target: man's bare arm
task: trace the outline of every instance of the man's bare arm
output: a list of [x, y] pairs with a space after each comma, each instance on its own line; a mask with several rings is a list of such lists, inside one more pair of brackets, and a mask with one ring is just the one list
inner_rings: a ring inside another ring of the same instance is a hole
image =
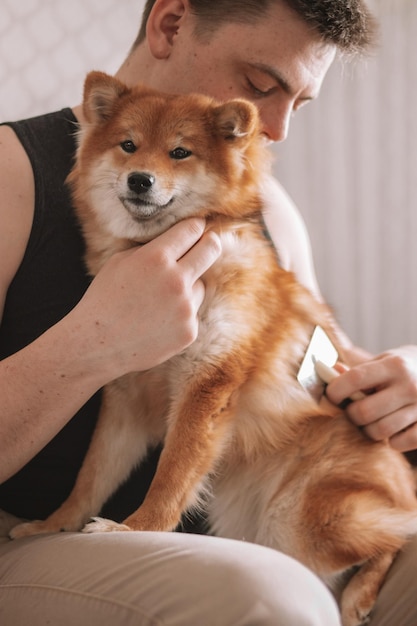
[[[343, 360], [350, 368], [329, 384], [326, 392], [329, 399], [336, 405], [359, 391], [373, 391], [362, 399], [351, 403], [346, 409], [350, 419], [367, 433], [369, 437], [377, 441], [389, 439], [392, 446], [402, 451], [417, 449], [417, 346], [409, 345], [390, 350], [376, 356], [353, 344], [344, 331], [340, 328], [335, 319], [329, 319], [343, 349]], [[277, 248], [284, 267], [289, 270], [294, 271], [299, 281], [307, 287], [317, 298], [322, 299], [315, 275], [308, 236], [299, 213], [279, 184], [275, 182], [268, 186], [265, 220], [272, 238]]]
[[[216, 259], [220, 252], [219, 240], [214, 233], [204, 233], [204, 221], [191, 219], [177, 225], [145, 246], [129, 250], [112, 257], [100, 271], [79, 303], [66, 317], [25, 348], [0, 362], [0, 481], [6, 480], [32, 458], [50, 439], [54, 437], [96, 390], [111, 380], [130, 371], [143, 370], [158, 364], [180, 351], [194, 340], [198, 331], [197, 313], [204, 297], [204, 287], [200, 277]], [[7, 166], [0, 168], [0, 232], [9, 234], [0, 238], [0, 302], [4, 303], [9, 285], [21, 262], [30, 232], [33, 210], [33, 179], [27, 158], [11, 131], [0, 133], [0, 163], [7, 157]]]

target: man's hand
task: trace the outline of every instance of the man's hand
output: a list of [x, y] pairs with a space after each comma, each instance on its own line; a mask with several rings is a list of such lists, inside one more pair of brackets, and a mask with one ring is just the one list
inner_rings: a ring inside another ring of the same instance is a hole
[[352, 422], [361, 427], [370, 438], [377, 441], [388, 439], [393, 447], [403, 452], [417, 448], [417, 346], [405, 346], [394, 350], [390, 350], [372, 359], [351, 368], [329, 384], [326, 392], [329, 400], [338, 405], [357, 391], [369, 392], [365, 398], [348, 404], [346, 411]]
[[111, 257], [97, 275], [81, 301], [70, 315], [77, 317], [89, 339], [86, 348], [95, 352], [100, 351], [102, 357], [109, 365], [115, 377], [131, 371], [145, 370], [157, 365], [183, 350], [196, 339], [198, 332], [198, 311], [204, 299], [205, 291], [201, 276], [218, 258], [221, 248], [218, 236], [210, 231], [204, 234], [205, 222], [199, 219], [189, 219], [179, 223], [155, 239], [141, 247], [136, 247]]
[[22, 467], [58, 433], [95, 391], [111, 380], [131, 371], [144, 370], [157, 365], [185, 348], [194, 341], [198, 333], [198, 310], [204, 298], [205, 291], [201, 276], [217, 259], [221, 250], [219, 239], [213, 232], [204, 233], [205, 225], [204, 220], [188, 219], [178, 224], [148, 244], [115, 255], [104, 265], [76, 307], [60, 321], [23, 349], [0, 362], [0, 482], [10, 477]]

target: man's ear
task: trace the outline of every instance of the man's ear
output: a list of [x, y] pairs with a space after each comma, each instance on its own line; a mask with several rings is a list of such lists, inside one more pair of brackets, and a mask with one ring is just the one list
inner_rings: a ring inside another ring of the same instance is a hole
[[129, 90], [122, 82], [115, 78], [102, 72], [94, 71], [87, 75], [84, 86], [83, 112], [88, 122], [93, 123], [100, 123], [106, 121], [112, 114], [116, 101], [125, 93]]
[[156, 0], [148, 18], [146, 29], [146, 37], [150, 51], [155, 58], [160, 59], [164, 59], [170, 56], [175, 37], [180, 27], [181, 22], [186, 14], [189, 10], [188, 0]]

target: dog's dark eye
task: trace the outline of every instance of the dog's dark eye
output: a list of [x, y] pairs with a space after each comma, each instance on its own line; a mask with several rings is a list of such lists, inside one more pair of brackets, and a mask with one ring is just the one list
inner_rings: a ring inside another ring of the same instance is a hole
[[169, 156], [173, 159], [180, 160], [188, 158], [192, 153], [190, 150], [185, 149], [181, 147], [178, 147], [171, 151], [170, 150]]
[[123, 150], [128, 153], [133, 153], [137, 150], [136, 146], [133, 141], [129, 140], [125, 140], [127, 141], [123, 141], [120, 145]]

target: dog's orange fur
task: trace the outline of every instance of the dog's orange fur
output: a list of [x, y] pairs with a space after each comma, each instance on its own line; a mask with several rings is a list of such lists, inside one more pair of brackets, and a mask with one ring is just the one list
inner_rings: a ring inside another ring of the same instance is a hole
[[[210, 524], [217, 534], [257, 542], [289, 553], [317, 572], [341, 599], [344, 626], [364, 623], [391, 562], [408, 537], [417, 531], [417, 508], [411, 471], [403, 457], [384, 443], [372, 443], [341, 414], [336, 417], [323, 411], [297, 382], [296, 375], [315, 324], [320, 324], [332, 336], [329, 311], [277, 263], [276, 254], [263, 234], [259, 178], [268, 168], [268, 159], [259, 134], [256, 107], [241, 100], [221, 104], [200, 95], [175, 96], [160, 94], [141, 87], [129, 89], [116, 80], [101, 73], [90, 73], [85, 84], [84, 113], [88, 123], [81, 133], [77, 161], [69, 180], [87, 244], [87, 266], [93, 275], [114, 252], [146, 242], [188, 215], [203, 215], [222, 240], [223, 255], [205, 275], [206, 297], [200, 313], [199, 339], [181, 354], [147, 372], [130, 374], [106, 387], [97, 430], [70, 498], [47, 520], [17, 527], [14, 536], [43, 532], [80, 529], [99, 509], [153, 443], [164, 442], [158, 469], [144, 503], [121, 525], [99, 519], [84, 530], [170, 530], [176, 527], [184, 511], [196, 503], [200, 491], [208, 483], [212, 493], [208, 505]], [[135, 172], [153, 175], [149, 190], [131, 193], [127, 176]], [[171, 152], [180, 146], [192, 154], [176, 153]]]

